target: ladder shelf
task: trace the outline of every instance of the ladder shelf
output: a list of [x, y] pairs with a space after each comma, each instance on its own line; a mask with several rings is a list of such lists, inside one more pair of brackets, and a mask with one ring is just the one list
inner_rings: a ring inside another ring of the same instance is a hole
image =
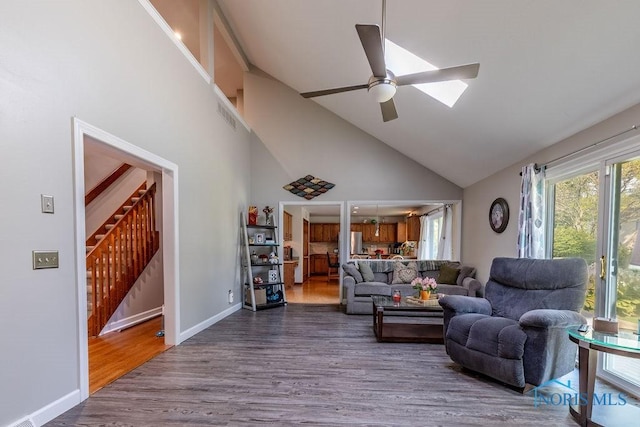
[[269, 225], [248, 224], [248, 217], [242, 212], [241, 218], [243, 242], [242, 261], [243, 270], [242, 297], [243, 308], [249, 309], [254, 311], [286, 305], [286, 297], [282, 271], [283, 265], [279, 256], [279, 248], [277, 230], [277, 226]]

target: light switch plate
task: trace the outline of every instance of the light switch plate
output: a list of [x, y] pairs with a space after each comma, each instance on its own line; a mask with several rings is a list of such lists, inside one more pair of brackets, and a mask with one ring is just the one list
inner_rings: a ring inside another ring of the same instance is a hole
[[58, 251], [36, 251], [32, 251], [33, 263], [33, 269], [59, 268], [59, 264]]
[[54, 200], [53, 196], [41, 194], [42, 213], [54, 213]]

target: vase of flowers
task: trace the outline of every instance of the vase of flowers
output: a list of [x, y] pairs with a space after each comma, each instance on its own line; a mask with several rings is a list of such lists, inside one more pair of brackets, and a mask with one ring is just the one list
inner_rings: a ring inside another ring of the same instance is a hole
[[416, 243], [415, 241], [406, 241], [401, 245], [400, 249], [402, 253], [402, 255], [407, 256], [414, 256], [415, 253]]
[[427, 300], [430, 298], [430, 294], [437, 289], [437, 284], [435, 279], [428, 277], [424, 278], [418, 277], [411, 282], [414, 289], [418, 290], [418, 298], [422, 300]]

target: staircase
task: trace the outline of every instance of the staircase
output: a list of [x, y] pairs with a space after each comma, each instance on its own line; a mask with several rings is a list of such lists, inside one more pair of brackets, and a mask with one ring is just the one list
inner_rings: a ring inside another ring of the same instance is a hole
[[154, 183], [148, 190], [143, 183], [136, 191], [105, 223], [100, 229], [87, 239], [87, 254], [86, 258], [87, 276], [87, 288], [88, 333], [91, 338], [99, 334], [159, 248], [159, 235], [155, 227], [155, 216], [154, 199], [156, 188]]

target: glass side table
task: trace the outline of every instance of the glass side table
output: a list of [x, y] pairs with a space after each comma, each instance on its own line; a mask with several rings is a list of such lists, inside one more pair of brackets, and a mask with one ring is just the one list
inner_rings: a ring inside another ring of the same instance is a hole
[[640, 358], [640, 343], [639, 336], [631, 332], [622, 331], [617, 334], [613, 334], [597, 332], [590, 327], [587, 332], [580, 332], [574, 327], [567, 329], [570, 340], [578, 344], [579, 350], [579, 390], [580, 396], [586, 396], [586, 404], [582, 406], [569, 406], [570, 413], [581, 426], [601, 426], [592, 420], [593, 410], [593, 400], [598, 352], [602, 352], [627, 357]]

